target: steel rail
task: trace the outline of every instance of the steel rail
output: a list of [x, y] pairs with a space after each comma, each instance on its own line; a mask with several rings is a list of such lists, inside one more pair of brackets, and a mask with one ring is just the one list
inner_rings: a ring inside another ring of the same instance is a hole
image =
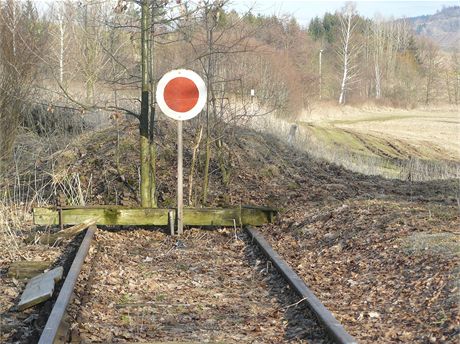
[[83, 264], [89, 250], [92, 239], [97, 229], [95, 225], [88, 227], [84, 238], [79, 248], [64, 282], [44, 329], [40, 337], [38, 344], [53, 344], [57, 336], [59, 327], [63, 319], [67, 307], [69, 303], [77, 280]]
[[258, 245], [293, 289], [306, 301], [309, 306], [330, 336], [336, 343], [345, 344], [353, 344], [357, 343], [357, 340], [347, 333], [344, 328], [333, 315], [321, 302], [308, 287], [305, 283], [285, 261], [281, 257], [270, 245], [264, 238], [260, 232], [254, 228], [246, 226], [246, 230], [252, 238]]

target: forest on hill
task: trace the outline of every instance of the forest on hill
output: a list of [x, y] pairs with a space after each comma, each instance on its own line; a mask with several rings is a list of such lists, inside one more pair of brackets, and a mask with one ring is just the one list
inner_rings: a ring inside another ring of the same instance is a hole
[[[213, 117], [226, 119], [248, 115], [248, 103], [257, 102], [257, 114], [275, 111], [284, 116], [293, 116], [319, 99], [345, 104], [371, 101], [394, 106], [411, 106], [444, 102], [458, 105], [460, 64], [457, 52], [442, 52], [437, 43], [414, 34], [410, 20], [387, 21], [383, 18], [367, 19], [359, 15], [352, 3], [345, 3], [342, 11], [315, 18], [304, 28], [291, 16], [270, 16], [254, 15], [251, 11], [241, 14], [230, 9], [227, 1], [208, 1], [197, 6], [185, 1], [147, 1], [149, 7], [149, 78], [152, 91], [156, 82], [166, 71], [176, 68], [190, 68], [202, 75], [212, 87]], [[141, 7], [137, 1], [69, 1], [57, 2], [39, 12], [32, 1], [1, 0], [0, 5], [0, 104], [3, 110], [0, 115], [1, 147], [2, 156], [10, 154], [16, 131], [21, 125], [40, 126], [35, 119], [38, 112], [48, 113], [67, 107], [83, 111], [90, 109], [118, 110], [123, 113], [137, 113], [141, 73]], [[250, 97], [250, 89], [255, 89], [255, 100]]]
[[412, 28], [417, 35], [429, 37], [429, 38], [437, 43], [442, 49], [449, 51], [455, 51], [458, 47], [460, 43], [460, 6], [454, 6], [452, 7], [445, 7], [438, 11], [432, 15], [426, 15], [408, 18], [406, 20], [410, 23]]

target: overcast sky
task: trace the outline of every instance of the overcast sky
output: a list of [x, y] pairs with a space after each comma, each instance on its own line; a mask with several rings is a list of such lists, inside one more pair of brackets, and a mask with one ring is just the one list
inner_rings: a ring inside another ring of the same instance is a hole
[[[272, 14], [291, 14], [295, 16], [301, 24], [307, 24], [310, 20], [316, 16], [321, 16], [326, 12], [334, 12], [341, 9], [344, 5], [346, 1], [322, 1], [300, 0], [288, 0], [284, 1], [264, 0], [255, 1], [245, 0], [233, 0], [233, 8], [240, 12], [244, 12], [249, 8], [253, 8], [253, 13]], [[372, 18], [377, 14], [390, 18], [391, 17], [395, 18], [410, 17], [428, 14], [432, 14], [444, 7], [460, 5], [460, 0], [456, 1], [377, 1], [366, 0], [368, 1], [355, 1], [359, 13], [364, 16]]]

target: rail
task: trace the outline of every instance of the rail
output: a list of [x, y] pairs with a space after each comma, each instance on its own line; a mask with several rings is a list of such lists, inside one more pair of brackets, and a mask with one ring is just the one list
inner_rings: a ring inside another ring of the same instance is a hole
[[[259, 231], [252, 227], [246, 225], [245, 229], [255, 244], [260, 247], [263, 252], [274, 265], [285, 280], [301, 298], [305, 301], [329, 336], [335, 342], [341, 344], [353, 344], [357, 343], [356, 339], [352, 337], [325, 306], [321, 302], [308, 287], [305, 283], [271, 246]], [[87, 230], [84, 238], [78, 250], [55, 303], [39, 340], [38, 344], [53, 344], [58, 335], [59, 328], [63, 320], [79, 275], [86, 257], [89, 251], [92, 240], [97, 229], [93, 224]]]
[[89, 250], [92, 239], [97, 229], [95, 226], [90, 226], [87, 230], [84, 238], [78, 250], [56, 301], [39, 340], [38, 344], [53, 344], [57, 336], [59, 327], [62, 321], [69, 303], [77, 280], [85, 259]]
[[308, 287], [305, 283], [285, 261], [280, 256], [270, 245], [265, 239], [259, 231], [248, 226], [246, 230], [251, 237], [258, 245], [293, 289], [305, 300], [318, 319], [322, 324], [327, 332], [336, 343], [345, 344], [354, 344], [358, 342], [347, 332], [344, 328], [333, 315], [321, 302]]

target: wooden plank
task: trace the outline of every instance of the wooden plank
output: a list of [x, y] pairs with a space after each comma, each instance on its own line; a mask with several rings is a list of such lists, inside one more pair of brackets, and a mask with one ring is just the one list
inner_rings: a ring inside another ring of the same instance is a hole
[[54, 291], [55, 283], [62, 279], [63, 271], [63, 267], [59, 267], [40, 275], [33, 278], [28, 282], [19, 302], [18, 307], [19, 310], [23, 310], [43, 302], [49, 299], [52, 295]]
[[245, 225], [258, 226], [269, 223], [273, 223], [274, 219], [276, 215], [276, 210], [267, 208], [247, 207], [242, 207], [241, 211], [242, 213], [241, 218], [242, 216], [242, 224]]
[[52, 245], [56, 244], [56, 242], [64, 239], [68, 239], [73, 237], [82, 232], [93, 224], [94, 226], [97, 221], [93, 219], [88, 219], [82, 223], [59, 231], [56, 233], [48, 233], [44, 234], [37, 238], [35, 234], [31, 235], [27, 238], [25, 240], [26, 243], [36, 243]]
[[[168, 226], [168, 214], [171, 209], [146, 208], [124, 208], [108, 206], [105, 208], [83, 207], [79, 208], [63, 208], [62, 215], [63, 224], [70, 225], [79, 224], [90, 219], [96, 219], [96, 225], [143, 225]], [[268, 208], [246, 207], [236, 208], [184, 208], [184, 225], [191, 226], [216, 226], [251, 225], [256, 226], [272, 222], [276, 211]], [[34, 208], [34, 223], [38, 225], [55, 225], [59, 224], [58, 210], [52, 208]]]
[[18, 261], [12, 263], [9, 267], [8, 271], [7, 276], [11, 278], [22, 279], [28, 279], [36, 276], [43, 273], [47, 269], [51, 266], [52, 262], [48, 261]]
[[184, 224], [190, 226], [233, 226], [236, 221], [236, 225], [240, 225], [240, 217], [241, 217], [239, 208], [232, 208], [224, 209], [214, 208], [216, 209], [208, 208], [199, 209], [186, 208], [184, 211]]
[[[89, 219], [96, 219], [96, 225], [151, 225], [166, 226], [168, 223], [168, 209], [136, 208], [123, 208], [107, 206], [106, 208], [81, 208], [63, 209], [62, 214], [63, 224], [70, 225], [74, 225], [82, 223]], [[38, 225], [55, 225], [59, 224], [58, 211], [52, 208], [34, 208], [34, 223]]]

